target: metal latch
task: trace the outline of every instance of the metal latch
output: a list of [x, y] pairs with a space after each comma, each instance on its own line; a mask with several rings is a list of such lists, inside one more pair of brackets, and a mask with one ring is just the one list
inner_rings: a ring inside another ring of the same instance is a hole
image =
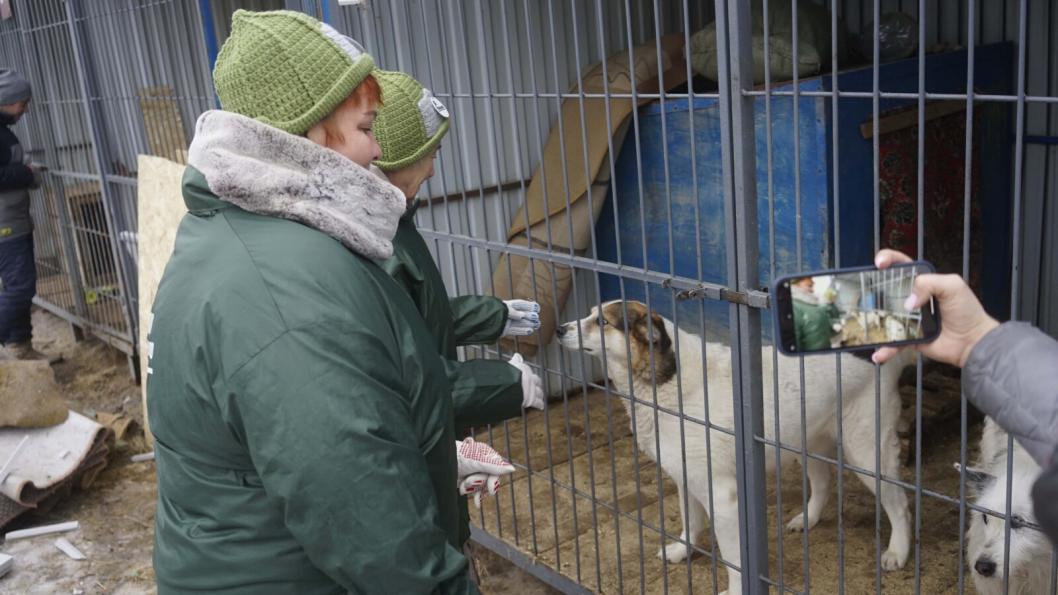
[[706, 299], [726, 301], [757, 308], [766, 309], [770, 308], [770, 297], [767, 291], [753, 290], [746, 292], [742, 292], [715, 285], [703, 285], [699, 287], [680, 291], [676, 296], [677, 300], [682, 301], [697, 299]]

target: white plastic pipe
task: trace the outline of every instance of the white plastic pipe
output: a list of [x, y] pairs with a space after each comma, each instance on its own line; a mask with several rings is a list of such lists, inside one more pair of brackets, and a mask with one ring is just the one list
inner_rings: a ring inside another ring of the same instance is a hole
[[80, 529], [78, 520], [68, 522], [42, 526], [15, 531], [9, 532], [5, 535], [5, 540], [7, 541], [69, 531]]
[[143, 462], [147, 461], [154, 460], [155, 456], [154, 450], [149, 452], [135, 455], [130, 458], [132, 462]]
[[60, 538], [55, 541], [54, 545], [61, 551], [73, 560], [78, 560], [78, 561], [87, 559], [85, 555], [75, 546], [71, 542], [64, 538]]

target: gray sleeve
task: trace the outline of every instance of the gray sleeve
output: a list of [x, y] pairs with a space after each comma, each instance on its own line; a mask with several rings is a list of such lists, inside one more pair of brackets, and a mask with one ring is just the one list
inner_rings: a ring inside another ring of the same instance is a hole
[[1013, 436], [1041, 466], [1047, 465], [1058, 444], [1058, 342], [1029, 324], [1020, 322], [1007, 322], [988, 333], [973, 349], [963, 369], [962, 387], [969, 400]]

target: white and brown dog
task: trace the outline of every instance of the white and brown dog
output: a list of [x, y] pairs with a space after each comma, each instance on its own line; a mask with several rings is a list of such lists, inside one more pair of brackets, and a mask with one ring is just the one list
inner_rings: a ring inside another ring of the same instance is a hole
[[[562, 347], [604, 359], [609, 376], [629, 414], [639, 448], [655, 460], [679, 487], [679, 500], [684, 526], [680, 541], [693, 544], [704, 529], [712, 493], [712, 526], [723, 559], [736, 566], [741, 566], [734, 437], [727, 433], [710, 429], [708, 446], [700, 424], [683, 420], [687, 431], [681, 432], [679, 416], [653, 409], [653, 394], [656, 389], [658, 405], [670, 411], [683, 411], [686, 418], [704, 422], [707, 393], [710, 423], [717, 427], [733, 429], [733, 408], [730, 347], [720, 343], [704, 342], [692, 334], [676, 331], [672, 322], [648, 310], [643, 303], [614, 301], [593, 308], [588, 317], [561, 325], [557, 330]], [[772, 348], [766, 347], [763, 354], [765, 435], [775, 440], [775, 405], [778, 401], [780, 442], [800, 448], [803, 440], [811, 453], [834, 457], [837, 441], [837, 390], [834, 358], [804, 358], [804, 413], [802, 407], [799, 359], [780, 355], [777, 373], [778, 400], [774, 395]], [[881, 445], [881, 470], [884, 477], [899, 478], [899, 444], [896, 428], [900, 407], [897, 385], [903, 362], [890, 362], [881, 368], [881, 406], [876, 415], [874, 364], [846, 354], [841, 355], [844, 459], [847, 464], [874, 474], [876, 443]], [[911, 546], [907, 498], [901, 487], [883, 480], [879, 496], [892, 528], [889, 544], [881, 559], [884, 570], [903, 568]], [[830, 464], [810, 458], [806, 466], [811, 489], [807, 510], [787, 523], [790, 530], [810, 529], [818, 522], [830, 491]], [[662, 548], [658, 555], [672, 561], [684, 560], [690, 549], [678, 541]], [[740, 572], [728, 567], [729, 593], [741, 593]], [[875, 478], [857, 474], [873, 494]], [[774, 451], [764, 457], [769, 469], [775, 465]], [[784, 451], [783, 462], [800, 456]], [[879, 413], [881, 436], [874, 434]], [[636, 396], [634, 409], [627, 395]]]

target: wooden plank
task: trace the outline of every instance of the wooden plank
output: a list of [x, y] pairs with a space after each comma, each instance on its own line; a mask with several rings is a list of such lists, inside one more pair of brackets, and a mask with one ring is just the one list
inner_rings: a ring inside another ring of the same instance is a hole
[[139, 88], [139, 98], [150, 154], [168, 159], [186, 165], [188, 144], [182, 119], [173, 89], [167, 85]]
[[[899, 112], [880, 116], [879, 121], [879, 136], [913, 126], [917, 126], [918, 120], [917, 106], [913, 109], [900, 108]], [[967, 104], [962, 101], [952, 101], [943, 100], [926, 102], [925, 113], [926, 122], [965, 110]], [[860, 131], [863, 139], [870, 139], [874, 137], [873, 124], [873, 117], [860, 124]]]
[[66, 185], [63, 193], [69, 210], [74, 237], [74, 253], [86, 294], [85, 298], [90, 307], [98, 301], [100, 291], [111, 291], [117, 284], [117, 274], [114, 260], [108, 241], [111, 231], [107, 225], [99, 182], [87, 181]]

